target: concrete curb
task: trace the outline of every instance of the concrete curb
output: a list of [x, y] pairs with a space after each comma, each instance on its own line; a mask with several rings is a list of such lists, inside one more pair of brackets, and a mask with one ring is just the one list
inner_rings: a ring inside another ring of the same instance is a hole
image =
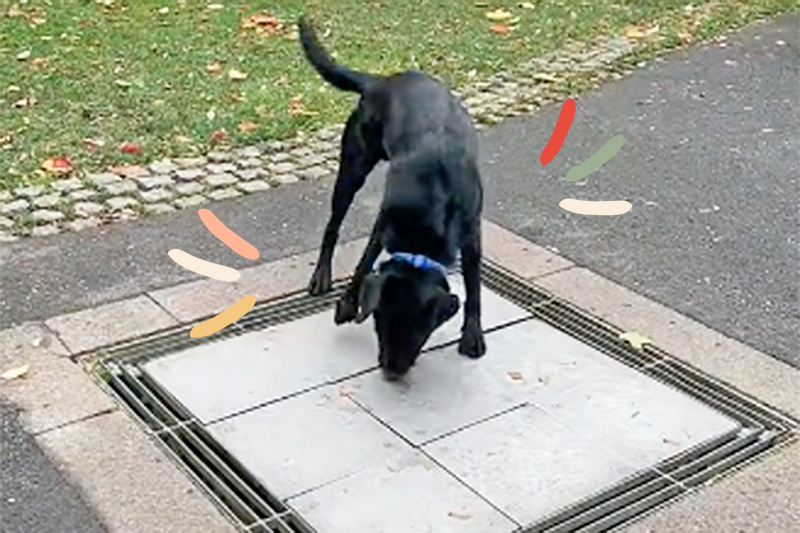
[[[179, 323], [189, 323], [219, 311], [245, 294], [255, 294], [260, 302], [305, 287], [317, 255], [315, 251], [246, 269], [239, 283], [229, 284], [208, 280], [194, 281], [104, 306], [48, 319], [44, 324], [28, 324], [0, 332], [0, 362], [3, 370], [23, 363], [31, 366], [28, 376], [4, 383], [3, 393], [23, 408], [23, 422], [46, 452], [88, 496], [111, 532], [233, 532], [233, 526], [150, 441], [135, 423], [99, 390], [82, 368], [67, 358], [98, 346], [126, 340]], [[800, 372], [599, 276], [486, 220], [483, 231], [486, 257], [624, 329], [637, 329], [675, 356], [794, 416], [800, 416]], [[793, 445], [627, 528], [632, 532], [740, 531], [791, 532], [800, 524], [800, 460], [800, 445]], [[340, 277], [350, 274], [365, 243], [360, 239], [338, 247], [333, 275]]]

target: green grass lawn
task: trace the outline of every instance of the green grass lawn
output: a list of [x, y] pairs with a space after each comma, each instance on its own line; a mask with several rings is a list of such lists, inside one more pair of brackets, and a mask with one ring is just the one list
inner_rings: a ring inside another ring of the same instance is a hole
[[[326, 86], [304, 61], [298, 42], [291, 37], [291, 25], [306, 8], [313, 14], [325, 44], [345, 64], [368, 71], [387, 72], [410, 68], [425, 69], [457, 87], [471, 69], [483, 76], [499, 70], [510, 72], [531, 58], [559, 48], [568, 38], [590, 42], [600, 34], [620, 35], [633, 23], [660, 23], [658, 47], [675, 46], [690, 35], [706, 37], [751, 20], [798, 8], [797, 0], [775, 0], [694, 2], [697, 9], [687, 9], [688, 0], [536, 0], [525, 6], [509, 0], [478, 2], [471, 0], [331, 0], [308, 3], [297, 0], [270, 2], [167, 0], [0, 0], [0, 189], [51, 178], [36, 173], [45, 158], [67, 155], [78, 169], [99, 169], [112, 163], [149, 161], [163, 156], [186, 155], [209, 148], [214, 133], [224, 129], [229, 136], [221, 141], [233, 145], [285, 137], [298, 131], [341, 122], [353, 97]], [[493, 33], [485, 13], [502, 7], [519, 19], [510, 35]], [[242, 26], [242, 22], [258, 12], [271, 14], [289, 27], [274, 34]], [[123, 154], [119, 145], [128, 142], [140, 146], [139, 153]], [[245, 79], [231, 79], [231, 69], [247, 75]]]

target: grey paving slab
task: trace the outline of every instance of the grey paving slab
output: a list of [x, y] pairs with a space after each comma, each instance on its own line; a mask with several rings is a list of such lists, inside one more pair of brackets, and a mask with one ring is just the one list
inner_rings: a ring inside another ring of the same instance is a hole
[[139, 296], [98, 307], [47, 319], [44, 323], [57, 334], [72, 354], [108, 345], [170, 327], [179, 324], [172, 317], [146, 296]]
[[353, 399], [413, 443], [418, 445], [464, 426], [474, 423], [519, 405], [526, 400], [516, 391], [519, 387], [506, 373], [515, 366], [507, 364], [508, 357], [497, 357], [502, 346], [497, 340], [499, 332], [486, 334], [487, 355], [479, 360], [469, 359], [457, 353], [457, 345], [452, 345], [424, 354], [403, 381], [388, 385], [378, 371], [372, 372], [344, 381], [343, 386], [351, 390]]
[[[332, 309], [294, 321], [222, 341], [202, 345], [147, 363], [145, 367], [161, 385], [170, 390], [201, 420], [206, 422], [264, 402], [270, 401], [369, 369], [377, 364], [377, 342], [371, 321], [337, 327], [333, 322]], [[525, 311], [484, 288], [485, 329], [498, 326], [529, 315]], [[430, 347], [456, 341], [460, 337], [461, 311], [433, 334], [425, 346]], [[453, 292], [463, 294], [463, 282], [453, 273], [451, 283]], [[220, 394], [210, 395], [208, 390], [218, 390]]]
[[6, 401], [0, 393], [0, 491], [0, 519], [3, 533], [107, 533], [85, 493], [59, 469], [57, 464], [40, 449], [35, 440], [25, 429], [24, 422], [18, 419], [17, 409]]
[[[481, 289], [482, 325], [484, 330], [495, 328], [530, 316], [529, 312], [514, 304], [482, 285]], [[448, 276], [451, 292], [458, 295], [461, 303], [458, 313], [439, 328], [430, 336], [423, 349], [439, 346], [448, 343], [457, 341], [461, 335], [461, 329], [463, 322], [463, 305], [466, 295], [462, 275], [458, 273], [454, 273]]]
[[359, 407], [345, 395], [341, 395], [337, 386], [328, 386], [256, 409], [209, 425], [207, 430], [275, 495], [284, 499], [359, 471], [397, 448], [411, 448], [401, 439]]
[[2, 394], [21, 408], [20, 418], [26, 430], [35, 434], [115, 408], [114, 402], [95, 385], [81, 367], [68, 358], [69, 352], [54, 335], [39, 324], [26, 324], [12, 329], [0, 331], [0, 372], [25, 365], [29, 367], [28, 372], [21, 378], [2, 383]]
[[489, 338], [495, 347], [492, 358], [486, 358], [483, 373], [497, 382], [510, 372], [514, 373], [514, 389], [518, 398], [532, 402], [550, 413], [561, 422], [576, 430], [593, 437], [626, 460], [643, 467], [685, 451], [716, 436], [739, 429], [739, 423], [685, 394], [616, 361], [565, 333], [539, 320], [533, 319], [497, 332]]
[[511, 533], [518, 525], [495, 509], [418, 451], [407, 450], [393, 453], [391, 457], [353, 475], [290, 500], [288, 503], [321, 533], [351, 533], [356, 531], [390, 533]]
[[108, 533], [234, 533], [236, 529], [182, 471], [173, 464], [127, 414], [119, 411], [88, 419], [40, 434], [36, 438], [38, 444], [66, 475], [79, 483]]
[[478, 493], [522, 525], [530, 524], [574, 502], [611, 486], [636, 473], [637, 467], [609, 453], [597, 443], [596, 437], [568, 428], [543, 411], [532, 405], [514, 410], [430, 443], [423, 448], [431, 457]]
[[353, 390], [353, 399], [412, 442], [419, 444], [527, 402], [534, 403], [571, 428], [592, 435], [615, 453], [642, 468], [689, 449], [716, 436], [739, 429], [738, 423], [692, 398], [614, 360], [540, 320], [532, 319], [486, 334], [487, 355], [477, 362], [460, 356], [453, 346], [423, 354], [404, 382], [388, 388], [377, 373], [365, 374], [343, 382]]
[[323, 312], [295, 321], [221, 341], [200, 345], [179, 353], [148, 362], [144, 368], [202, 421], [208, 422], [244, 409], [341, 378], [369, 368], [377, 363], [377, 344], [371, 324], [367, 322], [347, 327], [334, 327], [331, 312]]

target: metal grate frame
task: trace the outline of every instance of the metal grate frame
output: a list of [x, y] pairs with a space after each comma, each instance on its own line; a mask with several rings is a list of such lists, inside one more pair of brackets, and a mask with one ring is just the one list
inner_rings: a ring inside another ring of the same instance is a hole
[[[615, 530], [699, 489], [719, 477], [741, 468], [797, 438], [799, 423], [791, 417], [694, 368], [651, 344], [638, 351], [619, 339], [621, 330], [540, 288], [485, 258], [482, 270], [482, 283], [501, 296], [529, 311], [532, 315], [612, 358], [696, 399], [738, 421], [744, 429], [727, 434], [670, 459], [519, 531], [525, 533], [605, 532]], [[258, 533], [316, 533], [307, 523], [264, 487], [215, 441], [179, 402], [139, 369], [147, 361], [194, 346], [258, 330], [330, 309], [343, 291], [347, 280], [338, 280], [331, 292], [322, 297], [313, 298], [300, 291], [259, 304], [236, 323], [210, 336], [197, 339], [190, 338], [191, 325], [179, 326], [79, 355], [98, 384], [119, 401], [161, 447], [242, 531]], [[442, 347], [433, 345], [426, 352]]]

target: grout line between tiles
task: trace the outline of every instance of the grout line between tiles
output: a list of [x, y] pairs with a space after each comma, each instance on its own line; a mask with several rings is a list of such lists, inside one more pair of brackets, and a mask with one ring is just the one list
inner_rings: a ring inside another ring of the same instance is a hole
[[352, 379], [376, 370], [378, 367], [374, 366], [334, 380], [330, 380], [277, 397], [218, 417], [202, 423], [202, 427], [207, 427], [248, 413], [273, 404], [299, 396], [328, 386], [335, 385], [347, 380]]
[[115, 406], [109, 408], [62, 423], [56, 425], [42, 430], [30, 433], [34, 438], [67, 427], [87, 421], [117, 412], [119, 408]]
[[[577, 268], [582, 268], [577, 264], [571, 264], [571, 265], [559, 268], [550, 272], [536, 276], [526, 278], [525, 277], [526, 281], [533, 282], [540, 280], [547, 277], [563, 273], [563, 272]], [[562, 256], [558, 256], [566, 259]]]
[[513, 406], [504, 410], [446, 433], [437, 437], [416, 445], [386, 422], [370, 411], [356, 400], [349, 397], [347, 398], [365, 413], [400, 439], [412, 449], [422, 454], [434, 463], [455, 480], [496, 511], [518, 526], [523, 527], [520, 523], [488, 499], [429, 454], [422, 447], [439, 439], [469, 428], [487, 421], [528, 406], [528, 402]]
[[[218, 417], [205, 422], [201, 423], [202, 426], [207, 427], [248, 413], [267, 406], [302, 395], [303, 394], [329, 386], [333, 386], [375, 371], [379, 369], [378, 364], [361, 370], [336, 379], [330, 380], [283, 395], [277, 398], [271, 399]], [[528, 315], [484, 330], [484, 334], [490, 334], [503, 329], [514, 326], [535, 318], [533, 314]], [[444, 343], [427, 348], [422, 351], [420, 356], [457, 344], [459, 339], [454, 339]]]
[[422, 442], [418, 446], [420, 449], [432, 443], [476, 426], [515, 411], [529, 406], [530, 402], [526, 401], [507, 408], [464, 425]]
[[183, 325], [185, 322], [181, 320], [175, 315], [171, 312], [152, 296], [150, 292], [146, 292], [142, 294], [174, 320], [178, 325]]

